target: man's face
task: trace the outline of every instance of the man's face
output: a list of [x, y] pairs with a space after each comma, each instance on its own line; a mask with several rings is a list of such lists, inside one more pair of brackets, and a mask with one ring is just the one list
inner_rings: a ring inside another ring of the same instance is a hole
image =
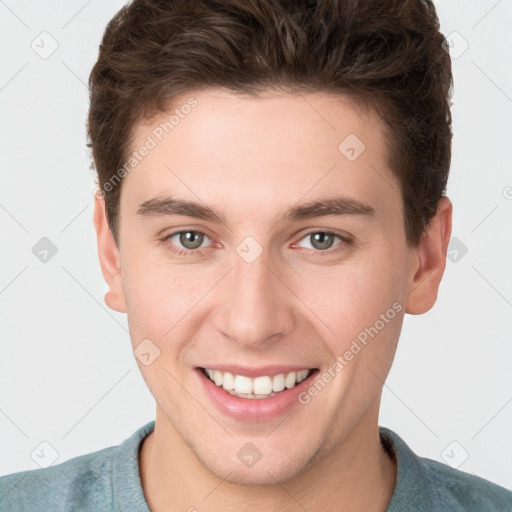
[[[364, 439], [376, 425], [382, 385], [392, 362], [403, 319], [415, 252], [406, 245], [402, 201], [397, 180], [387, 165], [386, 139], [377, 115], [354, 107], [346, 98], [319, 94], [298, 95], [269, 93], [255, 99], [215, 89], [192, 95], [198, 103], [166, 134], [154, 129], [172, 115], [171, 111], [135, 128], [133, 151], [147, 143], [149, 135], [157, 144], [123, 180], [120, 209], [120, 263], [123, 295], [134, 349], [145, 340], [148, 365], [138, 363], [157, 404], [157, 421], [172, 439], [183, 439], [201, 463], [213, 473], [232, 482], [259, 484], [288, 480], [334, 450], [351, 436]], [[191, 202], [216, 211], [224, 220], [196, 217], [189, 211], [158, 213], [150, 205], [167, 198]], [[298, 385], [267, 395], [269, 383], [277, 389], [292, 370], [309, 370], [308, 377]], [[295, 216], [286, 213], [315, 202], [332, 208], [331, 200], [339, 200], [338, 214], [299, 209]], [[232, 387], [228, 372], [234, 375], [237, 388], [246, 394], [251, 384], [259, 393], [257, 398], [236, 397], [221, 386]], [[212, 376], [220, 386], [210, 381], [202, 369], [218, 370]], [[185, 97], [173, 104], [173, 109], [187, 102]]]

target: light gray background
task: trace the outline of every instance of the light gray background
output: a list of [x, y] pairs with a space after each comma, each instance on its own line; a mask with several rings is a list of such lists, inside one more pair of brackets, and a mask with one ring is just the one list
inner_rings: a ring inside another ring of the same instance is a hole
[[[1, 247], [0, 252], [0, 394], [0, 475], [39, 467], [30, 455], [45, 440], [59, 453], [56, 463], [121, 442], [154, 416], [154, 402], [141, 376], [132, 353], [125, 316], [107, 309], [103, 299], [106, 289], [99, 266], [92, 216], [94, 177], [84, 139], [88, 104], [87, 80], [106, 24], [124, 1], [90, 1], [47, 2], [0, 0], [1, 31], [0, 96], [1, 183], [0, 202]], [[441, 0], [437, 2], [444, 35], [451, 34], [455, 86], [453, 163], [447, 192], [454, 204], [454, 234], [467, 249], [466, 255], [453, 243], [450, 250], [456, 261], [448, 263], [438, 302], [432, 311], [418, 318], [407, 315], [394, 366], [384, 388], [380, 424], [394, 429], [420, 455], [443, 461], [512, 489], [512, 348], [512, 194], [511, 151], [512, 78], [510, 61], [512, 0]], [[32, 252], [33, 245], [46, 236], [59, 248], [57, 254], [44, 264]], [[55, 52], [45, 59], [38, 55], [52, 50], [52, 38], [59, 44]]]

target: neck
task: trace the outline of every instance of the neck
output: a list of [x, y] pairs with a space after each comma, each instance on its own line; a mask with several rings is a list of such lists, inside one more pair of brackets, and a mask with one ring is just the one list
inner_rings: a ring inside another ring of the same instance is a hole
[[307, 470], [284, 482], [277, 482], [273, 485], [248, 486], [235, 484], [216, 476], [206, 469], [164, 416], [158, 408], [154, 432], [144, 440], [139, 456], [140, 475], [147, 502], [152, 512], [195, 510], [207, 509], [212, 512], [234, 512], [278, 510], [285, 512], [304, 509], [310, 512], [332, 510], [335, 502], [336, 509], [345, 512], [365, 511], [386, 512], [396, 484], [396, 464], [388, 455], [381, 444], [377, 428], [378, 406], [376, 411], [368, 410], [365, 415], [374, 416], [374, 422], [363, 421], [364, 417], [345, 439], [336, 446], [317, 453]]

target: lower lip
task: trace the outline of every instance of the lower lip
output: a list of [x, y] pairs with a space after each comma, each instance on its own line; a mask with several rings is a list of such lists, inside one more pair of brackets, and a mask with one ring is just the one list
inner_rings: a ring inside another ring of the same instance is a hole
[[238, 420], [244, 421], [259, 422], [268, 421], [280, 417], [288, 412], [295, 406], [301, 406], [297, 396], [306, 389], [310, 384], [310, 380], [319, 370], [314, 370], [305, 380], [290, 389], [286, 389], [269, 398], [255, 399], [242, 398], [231, 394], [217, 385], [205, 376], [202, 370], [198, 368], [197, 373], [208, 395], [220, 411], [226, 415]]

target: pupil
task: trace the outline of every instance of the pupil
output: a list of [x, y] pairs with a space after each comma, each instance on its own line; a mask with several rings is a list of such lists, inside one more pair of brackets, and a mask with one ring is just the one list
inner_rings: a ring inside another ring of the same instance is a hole
[[332, 235], [327, 233], [320, 232], [313, 234], [313, 241], [312, 245], [316, 248], [321, 249], [327, 249], [331, 246], [332, 242]]
[[[200, 247], [202, 240], [202, 234], [197, 232], [192, 231], [190, 232], [183, 232], [180, 237], [180, 242], [187, 248], [192, 249]], [[194, 238], [196, 239], [194, 242]]]

